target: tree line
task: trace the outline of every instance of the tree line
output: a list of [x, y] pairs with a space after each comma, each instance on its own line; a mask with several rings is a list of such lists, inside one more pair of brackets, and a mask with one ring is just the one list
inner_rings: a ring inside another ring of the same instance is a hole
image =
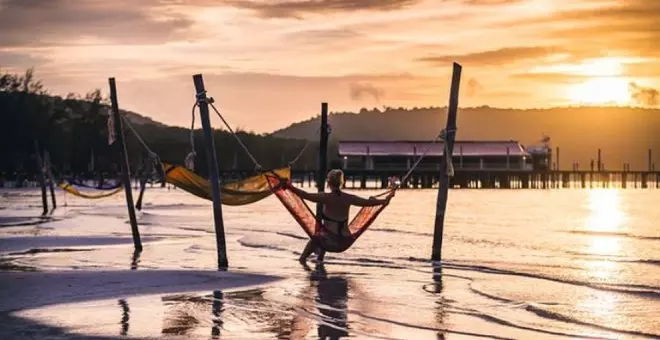
[[[33, 69], [28, 69], [24, 74], [0, 73], [0, 178], [7, 180], [34, 179], [38, 172], [36, 154], [48, 151], [55, 177], [72, 176], [87, 178], [102, 176], [108, 178], [117, 177], [119, 169], [117, 143], [108, 146], [108, 127], [109, 99], [103, 96], [100, 89], [94, 89], [83, 95], [71, 93], [65, 96], [50, 95], [41, 81], [35, 77]], [[315, 169], [317, 165], [318, 142], [272, 136], [243, 131], [234, 131], [264, 169], [283, 167], [305, 149], [296, 163], [291, 165], [295, 169]], [[191, 133], [189, 129], [148, 122], [144, 117], [122, 110], [121, 114], [126, 117], [148, 147], [157, 154], [163, 163], [182, 164], [187, 154], [192, 150], [190, 139]], [[229, 131], [214, 130], [216, 155], [221, 171], [239, 169], [248, 173], [256, 167]], [[125, 123], [123, 128], [131, 170], [134, 175], [148, 157], [148, 152]], [[206, 152], [202, 129], [196, 129], [193, 133], [196, 154], [195, 169], [200, 175], [207, 176]], [[331, 159], [336, 153], [336, 145], [331, 145], [329, 152]]]

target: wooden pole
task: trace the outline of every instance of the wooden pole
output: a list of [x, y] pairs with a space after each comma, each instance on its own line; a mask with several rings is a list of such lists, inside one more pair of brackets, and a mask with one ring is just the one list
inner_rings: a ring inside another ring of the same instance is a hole
[[209, 115], [207, 98], [203, 78], [201, 74], [195, 74], [193, 78], [196, 93], [196, 97], [198, 101], [201, 121], [205, 138], [206, 153], [208, 168], [212, 189], [213, 208], [217, 253], [218, 269], [223, 270], [228, 268], [228, 260], [226, 250], [225, 238], [219, 182], [219, 175], [214, 140]]
[[648, 169], [649, 171], [653, 171], [652, 166], [652, 149], [648, 149]]
[[49, 188], [51, 197], [51, 201], [53, 206], [53, 210], [56, 209], [57, 205], [54, 187], [54, 177], [52, 173], [51, 165], [51, 161], [49, 152], [46, 149], [44, 152], [45, 168], [49, 181]]
[[446, 173], [447, 165], [446, 159], [452, 157], [454, 144], [456, 133], [456, 125], [458, 105], [459, 89], [462, 67], [459, 63], [454, 63], [448, 110], [446, 129], [446, 137], [445, 142], [447, 145], [448, 156], [443, 157], [441, 172], [439, 176], [439, 181], [437, 197], [435, 222], [432, 252], [432, 261], [441, 261], [441, 256], [443, 236], [444, 220], [447, 202], [449, 185], [449, 177]]
[[42, 203], [43, 211], [42, 215], [46, 215], [48, 212], [48, 208], [47, 193], [45, 181], [45, 172], [43, 160], [40, 151], [38, 141], [35, 140], [34, 143], [36, 155], [36, 159], [38, 167], [38, 179], [40, 183], [42, 195]]
[[602, 165], [601, 154], [601, 150], [599, 147], [598, 152], [598, 161], [597, 168], [599, 172], [602, 170]]
[[121, 173], [128, 211], [135, 251], [142, 251], [142, 247], [141, 240], [138, 228], [136, 216], [133, 203], [132, 191], [130, 179], [130, 170], [123, 130], [123, 126], [119, 112], [116, 87], [115, 78], [109, 78], [110, 95], [114, 124], [114, 128], [116, 136], [116, 147], [119, 153], [119, 161], [121, 169]]
[[[327, 171], [327, 158], [328, 136], [328, 103], [321, 103], [321, 117], [320, 140], [317, 177], [316, 183], [317, 185], [317, 190], [319, 193], [324, 192], [325, 184], [325, 178]], [[322, 203], [317, 203], [316, 210], [316, 215], [321, 216], [323, 208]]]
[[556, 170], [559, 171], [560, 169], [559, 154], [560, 150], [559, 147], [556, 147]]
[[147, 177], [153, 170], [151, 164], [152, 160], [150, 156], [145, 164], [143, 161], [141, 172], [140, 170], [139, 175], [138, 179], [140, 191], [135, 206], [137, 210], [142, 210], [142, 203], [144, 194], [146, 187]]

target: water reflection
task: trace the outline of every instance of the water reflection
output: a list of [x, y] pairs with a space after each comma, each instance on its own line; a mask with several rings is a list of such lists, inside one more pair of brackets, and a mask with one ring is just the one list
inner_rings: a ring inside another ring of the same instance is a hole
[[[438, 299], [435, 303], [435, 313], [436, 329], [443, 329], [444, 327], [446, 314], [445, 311], [445, 302], [443, 297], [440, 295]], [[443, 289], [443, 283], [442, 268], [440, 264], [436, 265], [433, 265], [433, 282], [434, 280], [433, 288], [434, 286], [433, 293], [438, 294], [442, 293]], [[444, 332], [437, 332], [437, 339], [445, 339], [445, 335]]]
[[621, 206], [619, 191], [615, 189], [594, 189], [589, 192], [589, 202], [590, 214], [586, 222], [586, 228], [588, 231], [603, 232], [613, 232], [618, 230], [623, 222], [624, 216]]
[[126, 300], [122, 299], [121, 299], [117, 301], [119, 305], [122, 310], [122, 317], [120, 322], [121, 326], [120, 333], [121, 336], [126, 336], [128, 332], [129, 326], [129, 316], [130, 310]]
[[[590, 214], [586, 221], [585, 230], [590, 233], [587, 249], [588, 254], [596, 255], [603, 258], [595, 261], [591, 260], [586, 262], [587, 280], [593, 282], [607, 282], [617, 279], [619, 263], [608, 260], [608, 256], [617, 256], [622, 252], [619, 234], [623, 233], [621, 229], [625, 216], [621, 206], [621, 200], [618, 189], [596, 189], [589, 192], [589, 202]], [[609, 292], [594, 290], [593, 294], [589, 294], [589, 298], [576, 302], [577, 309], [586, 311], [593, 317], [604, 320], [607, 325], [607, 319], [616, 315], [618, 307], [616, 297]]]
[[318, 328], [317, 332], [320, 339], [339, 339], [343, 337], [348, 337], [347, 311], [348, 293], [348, 281], [344, 278], [340, 276], [328, 277], [324, 266], [320, 263], [310, 276], [310, 280], [317, 281], [317, 295], [316, 299], [318, 311], [323, 315], [322, 319], [318, 321]]
[[223, 311], [224, 297], [222, 291], [213, 291], [212, 316], [213, 314], [212, 322], [213, 324], [211, 334], [213, 339], [218, 339], [220, 334], [220, 329], [222, 328], [223, 322], [221, 318], [221, 312]]

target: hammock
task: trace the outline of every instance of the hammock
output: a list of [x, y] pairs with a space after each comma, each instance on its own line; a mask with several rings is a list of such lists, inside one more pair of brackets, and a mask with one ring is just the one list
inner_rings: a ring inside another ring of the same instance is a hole
[[[340, 253], [350, 248], [355, 241], [362, 235], [384, 209], [387, 205], [387, 203], [375, 206], [362, 207], [347, 227], [349, 235], [340, 235], [329, 230], [319, 220], [302, 198], [289, 189], [289, 184], [286, 179], [279, 178], [272, 175], [265, 175], [272, 190], [290, 213], [312, 240], [323, 249], [328, 252]], [[386, 192], [377, 196], [385, 195]]]
[[[272, 195], [266, 175], [260, 174], [243, 180], [229, 183], [223, 183], [221, 187], [221, 203], [225, 205], [236, 206], [251, 204]], [[201, 198], [212, 201], [211, 186], [208, 180], [196, 174], [181, 166], [163, 163], [165, 174], [165, 181], [190, 193]], [[290, 178], [290, 167], [273, 170], [272, 172], [281, 177], [286, 178]]]
[[68, 183], [61, 183], [57, 185], [62, 189], [71, 194], [82, 198], [91, 199], [98, 199], [108, 197], [118, 193], [124, 189], [120, 186], [113, 189], [109, 189], [112, 191], [103, 191], [97, 194], [90, 194], [82, 192], [75, 188], [72, 184]]
[[77, 180], [73, 178], [67, 178], [66, 181], [71, 185], [73, 185], [86, 188], [102, 190], [113, 190], [122, 187], [122, 182], [120, 181], [115, 182], [115, 183], [99, 185], [96, 186], [88, 185], [81, 181]]

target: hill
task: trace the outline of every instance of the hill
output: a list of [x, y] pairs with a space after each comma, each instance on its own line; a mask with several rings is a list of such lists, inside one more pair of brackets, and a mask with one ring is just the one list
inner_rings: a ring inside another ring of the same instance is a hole
[[[39, 145], [39, 152], [49, 151], [55, 171], [61, 174], [83, 174], [88, 177], [104, 172], [113, 177], [118, 170], [116, 143], [109, 147], [107, 133], [109, 104], [107, 98], [103, 98], [99, 90], [93, 90], [82, 97], [73, 93], [63, 97], [49, 95], [29, 70], [25, 75], [0, 74], [0, 164], [0, 178], [12, 179], [36, 175], [35, 143]], [[151, 150], [155, 152], [165, 162], [180, 164], [191, 150], [189, 129], [168, 126], [133, 112], [121, 111]], [[264, 168], [272, 168], [284, 166], [300, 152], [305, 144], [303, 140], [288, 139], [237, 131], [237, 134]], [[229, 132], [215, 129], [214, 136], [216, 153], [220, 169], [254, 169], [254, 164]], [[130, 164], [134, 174], [148, 154], [126, 124], [124, 128]], [[205, 145], [202, 132], [199, 128], [194, 131], [197, 172], [205, 176], [207, 170]], [[300, 168], [310, 168], [316, 165], [315, 147], [311, 145], [295, 165]]]
[[[585, 169], [591, 158], [596, 159], [598, 147], [602, 149], [602, 156], [606, 169], [621, 169], [624, 162], [629, 163], [632, 169], [647, 170], [647, 151], [652, 148], [654, 161], [660, 169], [660, 110], [654, 109], [619, 107], [570, 107], [527, 110], [484, 107], [458, 109], [458, 140], [518, 140], [524, 145], [536, 144], [544, 134], [550, 137], [552, 146], [560, 148], [560, 169], [571, 169], [573, 162], [579, 162], [581, 169]], [[431, 140], [446, 125], [446, 108], [431, 107], [410, 109], [396, 108], [362, 110], [358, 113], [343, 112], [330, 114], [328, 120], [332, 128], [333, 141], [354, 139], [365, 140]], [[320, 117], [315, 117], [274, 132], [273, 136], [289, 138], [316, 138]]]

